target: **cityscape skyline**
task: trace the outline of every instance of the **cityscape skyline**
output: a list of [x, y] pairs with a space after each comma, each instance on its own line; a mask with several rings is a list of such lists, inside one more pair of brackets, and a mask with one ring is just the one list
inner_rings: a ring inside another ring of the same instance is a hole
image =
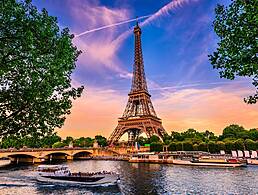
[[[257, 105], [246, 105], [242, 99], [254, 92], [250, 79], [239, 78], [233, 81], [219, 78], [218, 70], [213, 70], [207, 56], [216, 48], [217, 38], [212, 28], [212, 21], [214, 17], [214, 10], [217, 3], [227, 4], [231, 1], [227, 0], [206, 1], [202, 0], [181, 0], [166, 12], [162, 12], [148, 24], [142, 26], [142, 42], [144, 63], [149, 89], [155, 109], [160, 117], [167, 132], [173, 131], [181, 131], [192, 128], [202, 131], [209, 130], [219, 134], [225, 126], [236, 123], [249, 128], [257, 128], [258, 109]], [[83, 52], [79, 58], [76, 69], [73, 75], [73, 82], [74, 86], [85, 85], [85, 90], [82, 97], [73, 102], [72, 114], [68, 116], [64, 126], [57, 132], [64, 137], [69, 135], [77, 137], [100, 134], [108, 137], [117, 124], [117, 118], [121, 116], [127, 100], [127, 95], [130, 89], [134, 50], [133, 33], [133, 27], [135, 23], [129, 23], [74, 38], [74, 44]], [[57, 16], [61, 28], [67, 27], [76, 35], [88, 30], [142, 16], [156, 13], [167, 5], [174, 1], [169, 0], [150, 2], [145, 0], [139, 1], [100, 1], [55, 1], [48, 0], [44, 1], [32, 1], [38, 7], [47, 9], [50, 15]], [[125, 32], [130, 32], [124, 40], [117, 39]]]

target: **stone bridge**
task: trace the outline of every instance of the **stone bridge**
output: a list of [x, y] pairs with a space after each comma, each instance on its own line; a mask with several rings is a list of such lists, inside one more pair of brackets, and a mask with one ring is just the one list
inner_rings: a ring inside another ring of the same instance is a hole
[[[44, 161], [59, 160], [65, 160], [82, 159], [86, 159], [93, 156], [115, 156], [126, 155], [129, 153], [133, 152], [130, 148], [126, 147], [112, 147], [104, 148], [98, 147], [100, 148], [45, 148], [35, 149], [27, 148], [16, 150], [18, 149], [4, 149], [0, 150], [0, 158], [8, 158], [14, 163], [39, 163]], [[141, 151], [146, 151], [149, 149], [143, 148], [142, 147]]]

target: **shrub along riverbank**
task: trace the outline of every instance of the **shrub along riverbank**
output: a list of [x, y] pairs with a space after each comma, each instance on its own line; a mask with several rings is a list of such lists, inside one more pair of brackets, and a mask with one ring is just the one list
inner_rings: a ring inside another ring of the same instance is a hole
[[163, 146], [167, 145], [169, 151], [206, 151], [212, 153], [217, 153], [221, 150], [225, 150], [228, 154], [233, 150], [258, 150], [258, 129], [253, 129], [247, 130], [242, 127], [238, 125], [230, 125], [224, 129], [222, 135], [216, 136], [213, 132], [207, 131], [203, 132], [199, 132], [193, 129], [188, 129], [187, 131], [179, 133], [180, 132], [171, 132], [171, 135], [166, 135], [162, 143], [157, 136], [154, 136], [149, 139], [144, 138], [139, 136], [138, 142], [142, 145], [146, 144], [150, 144], [151, 151], [163, 151]]

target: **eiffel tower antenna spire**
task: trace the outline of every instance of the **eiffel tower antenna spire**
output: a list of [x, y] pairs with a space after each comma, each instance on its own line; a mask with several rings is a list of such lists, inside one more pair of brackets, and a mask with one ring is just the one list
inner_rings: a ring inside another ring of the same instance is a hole
[[139, 92], [140, 91], [144, 91], [148, 93], [147, 86], [147, 84], [144, 70], [144, 66], [142, 50], [141, 39], [141, 29], [138, 24], [138, 20], [136, 23], [136, 25], [134, 28], [135, 42], [134, 57], [133, 76], [132, 84], [131, 89], [131, 93]]
[[134, 56], [133, 75], [131, 89], [129, 95], [128, 93], [129, 98], [124, 112], [121, 118], [119, 118], [118, 125], [109, 138], [108, 141], [110, 145], [117, 143], [123, 134], [128, 133], [128, 141], [130, 145], [135, 143], [140, 133], [145, 133], [149, 139], [154, 134], [158, 136], [162, 139], [166, 133], [166, 132], [162, 125], [161, 121], [156, 114], [150, 98], [151, 96], [148, 91], [147, 87], [147, 83], [144, 70], [144, 66], [142, 50], [141, 40], [141, 36], [142, 32], [137, 21], [134, 29], [135, 45]]

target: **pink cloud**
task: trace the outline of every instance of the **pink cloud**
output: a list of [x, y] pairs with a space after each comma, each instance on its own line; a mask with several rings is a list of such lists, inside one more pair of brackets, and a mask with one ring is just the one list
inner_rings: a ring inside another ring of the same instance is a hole
[[[76, 46], [83, 52], [79, 57], [78, 64], [82, 65], [87, 68], [93, 69], [94, 71], [101, 72], [103, 71], [103, 67], [107, 69], [111, 70], [119, 75], [120, 74], [127, 75], [128, 73], [123, 67], [121, 62], [117, 56], [117, 52], [118, 46], [112, 43], [116, 36], [118, 32], [118, 28], [109, 28], [102, 31], [90, 34], [80, 37], [76, 37], [73, 41]], [[83, 31], [92, 29], [97, 28], [103, 25], [110, 24], [125, 20], [130, 17], [130, 11], [126, 9], [122, 8], [109, 8], [105, 6], [98, 4], [98, 1], [72, 1], [70, 10], [71, 16], [76, 22], [76, 26], [73, 27], [73, 31], [77, 34]]]
[[251, 91], [240, 87], [236, 92], [231, 90], [238, 87], [236, 85], [232, 85], [227, 87], [220, 87], [208, 89], [196, 89], [192, 88], [180, 90], [173, 93], [168, 93], [162, 98], [155, 101], [160, 115], [164, 122], [164, 125], [168, 131], [175, 130], [181, 131], [190, 128], [195, 128], [203, 131], [207, 129], [217, 133], [221, 133], [224, 127], [230, 124], [234, 124], [234, 123], [243, 125], [248, 128], [258, 127], [258, 107], [253, 105], [248, 105], [243, 102], [243, 98]]
[[[258, 128], [258, 105], [248, 105], [243, 102], [243, 98], [250, 93], [250, 90], [241, 87], [237, 84], [232, 84], [208, 89], [195, 89], [197, 88], [180, 89], [175, 92], [166, 91], [161, 98], [155, 99], [153, 101], [155, 109], [159, 117], [161, 117], [164, 126], [168, 133], [173, 130], [183, 131], [189, 128], [194, 128], [201, 131], [210, 130], [218, 134], [222, 132], [223, 128], [234, 123], [242, 125], [247, 128]], [[101, 134], [108, 137], [117, 125], [118, 117], [122, 116], [127, 100], [127, 96], [111, 89], [100, 89], [88, 86], [87, 89], [82, 97], [74, 102], [71, 115], [68, 116], [64, 126], [62, 129], [58, 130], [59, 134], [64, 137], [68, 135], [77, 137], [84, 136], [94, 136], [97, 134]]]

